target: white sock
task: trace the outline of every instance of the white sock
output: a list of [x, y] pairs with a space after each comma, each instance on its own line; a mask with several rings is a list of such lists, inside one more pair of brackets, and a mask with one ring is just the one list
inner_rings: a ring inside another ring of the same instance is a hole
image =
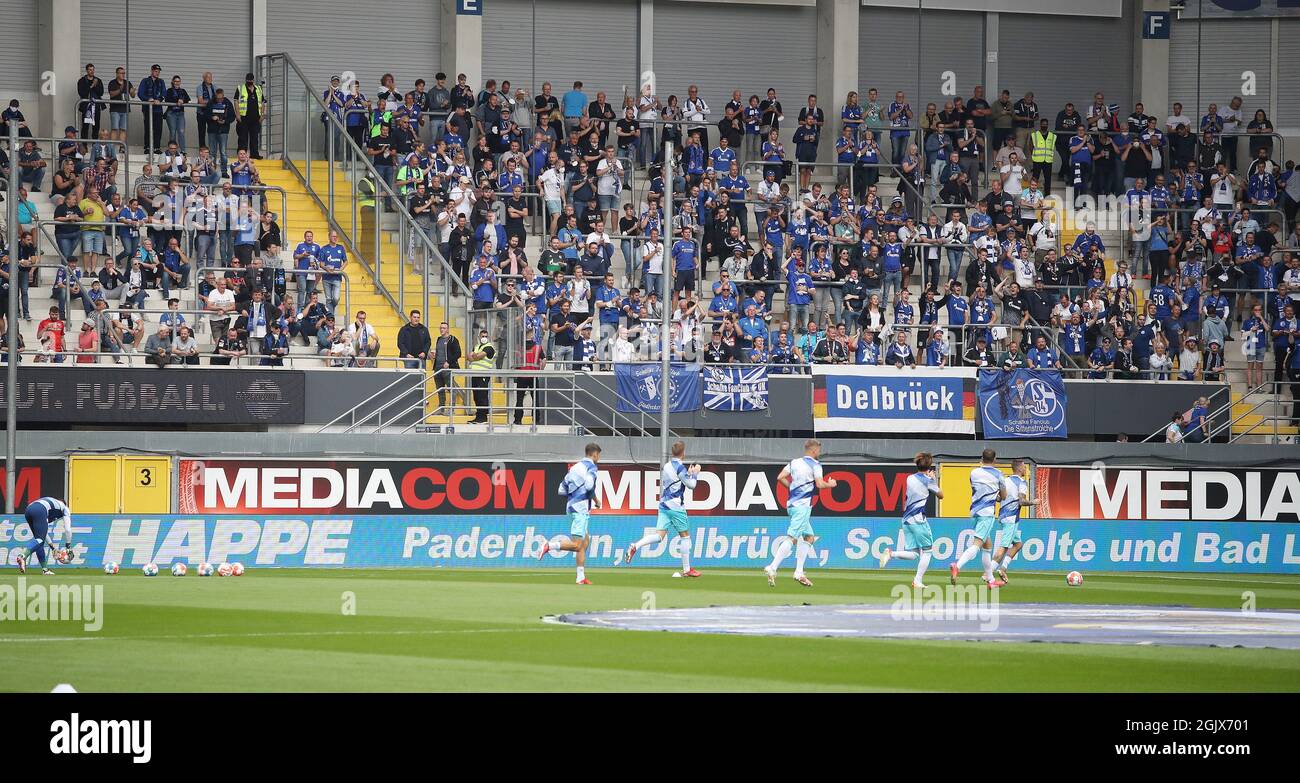
[[690, 537], [679, 538], [679, 543], [681, 550], [682, 571], [686, 572], [691, 570], [690, 561]]
[[918, 565], [914, 581], [917, 583], [922, 583], [922, 578], [930, 564], [932, 555], [929, 551], [920, 552]]
[[653, 543], [659, 539], [658, 531], [652, 531], [645, 534], [643, 537], [633, 544], [638, 550]]
[[959, 569], [972, 560], [981, 550], [979, 546], [972, 544], [961, 555], [956, 564]]
[[899, 550], [892, 553], [892, 559], [909, 560], [913, 560], [918, 558], [918, 553], [913, 551], [905, 550]]
[[585, 577], [585, 568], [579, 565], [576, 569], [576, 580], [579, 581], [583, 580]]
[[1009, 555], [1005, 555], [1001, 562], [1001, 566], [1003, 570], [1008, 569], [1012, 561], [1012, 557]]
[[992, 568], [993, 568], [991, 555], [988, 550], [981, 550], [982, 556], [982, 562], [984, 570], [983, 576], [986, 581], [992, 580]]
[[792, 546], [791, 540], [787, 537], [781, 537], [773, 546], [773, 559], [768, 570], [775, 572], [780, 566], [782, 562], [790, 553]]
[[795, 577], [804, 576], [804, 565], [807, 558], [812, 552], [812, 546], [805, 541], [799, 540], [796, 554], [796, 562]]

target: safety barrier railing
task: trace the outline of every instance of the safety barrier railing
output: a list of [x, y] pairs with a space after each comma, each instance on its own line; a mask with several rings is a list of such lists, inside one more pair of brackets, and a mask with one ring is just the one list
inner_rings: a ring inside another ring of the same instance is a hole
[[[95, 167], [95, 147], [112, 147], [113, 155], [99, 155], [106, 158], [115, 157], [119, 165], [109, 181], [109, 187], [118, 188], [118, 179], [129, 176], [130, 150], [126, 143], [114, 140], [84, 139], [77, 137], [38, 137], [32, 136], [19, 138], [21, 152], [27, 142], [31, 142], [41, 154], [41, 159], [47, 164], [42, 168], [41, 191], [52, 194], [54, 175], [61, 170], [63, 160], [73, 160], [77, 184], [81, 184], [83, 169]], [[29, 187], [31, 178], [22, 176], [21, 158], [10, 161], [11, 175], [21, 187]], [[59, 147], [71, 143], [76, 149], [77, 156], [64, 156], [59, 151]], [[81, 165], [77, 164], [77, 158], [81, 158]]]
[[[346, 132], [338, 117], [328, 111], [317, 90], [313, 90], [292, 58], [286, 54], [260, 55], [256, 64], [262, 74], [273, 74], [283, 84], [281, 96], [272, 91], [271, 112], [281, 112], [279, 150], [284, 163], [306, 187], [353, 255], [371, 275], [380, 294], [404, 317], [411, 308], [430, 314], [434, 286], [440, 288], [447, 320], [463, 334], [469, 322], [468, 286], [442, 256], [438, 247], [417, 225], [390, 184]], [[395, 220], [397, 237], [396, 291], [385, 275], [383, 239], [389, 214]], [[312, 139], [323, 131], [319, 124], [322, 113], [332, 132], [325, 132], [327, 153], [321, 160]], [[403, 241], [412, 233], [421, 256], [417, 259], [403, 258]], [[406, 293], [407, 260], [419, 274], [419, 290]], [[464, 309], [453, 309], [450, 295], [457, 291], [466, 296]], [[350, 226], [344, 223], [350, 211]]]
[[[217, 356], [210, 350], [198, 354], [194, 362], [168, 362], [160, 368], [182, 370], [192, 367], [244, 367], [296, 369], [345, 368], [352, 370], [378, 369], [382, 370], [403, 369], [402, 360], [391, 357], [334, 357], [327, 355], [315, 355], [289, 354], [282, 357], [269, 357], [262, 354], [252, 354], [227, 357]], [[66, 348], [57, 355], [64, 357], [61, 361], [53, 360], [52, 355], [44, 351], [27, 349], [19, 351], [20, 359], [56, 367], [91, 367], [116, 368], [121, 366], [142, 367], [156, 366], [147, 360], [153, 355], [140, 350], [117, 352], [89, 351], [71, 351]], [[78, 357], [92, 357], [94, 362], [77, 362]], [[230, 360], [229, 364], [222, 362], [212, 362], [213, 358]], [[266, 360], [282, 362], [280, 364], [261, 364]], [[0, 364], [4, 364], [5, 354], [0, 352]], [[100, 359], [121, 360], [104, 362]], [[361, 366], [363, 361], [371, 366]], [[344, 362], [338, 365], [330, 362]]]
[[[337, 416], [317, 430], [318, 434], [329, 432], [334, 427], [346, 424], [343, 433], [349, 433], [374, 420], [377, 427], [383, 428], [383, 414], [394, 400], [398, 400], [410, 394], [418, 393], [423, 396], [430, 377], [423, 369], [413, 368], [405, 365], [406, 372], [369, 396]], [[359, 418], [358, 417], [371, 403], [376, 403], [370, 412]]]
[[[602, 396], [579, 382], [584, 378], [612, 394], [616, 401], [622, 399], [617, 391], [584, 372], [540, 370], [494, 370], [490, 371], [452, 370], [448, 372], [447, 385], [470, 390], [471, 395], [479, 395], [465, 411], [472, 410], [492, 428], [496, 428], [495, 417], [506, 414], [522, 419], [526, 410], [533, 413], [533, 423], [553, 426], [557, 424], [585, 434], [620, 433], [647, 438], [658, 433], [658, 424], [653, 415], [642, 412], [630, 413], [619, 411], [616, 403], [612, 405]], [[437, 424], [456, 425], [454, 398], [453, 405], [423, 416], [420, 421], [406, 425], [402, 432], [411, 432], [421, 425]], [[423, 409], [438, 395], [433, 391], [417, 404], [409, 405], [404, 414]], [[526, 409], [522, 406], [521, 391], [533, 396], [533, 407]], [[495, 390], [503, 390], [506, 405], [498, 405]], [[543, 421], [536, 420], [539, 413]]]
[[[1205, 438], [1207, 443], [1217, 436], [1228, 435], [1228, 443], [1235, 443], [1247, 436], [1259, 434], [1270, 435], [1273, 443], [1281, 442], [1281, 427], [1300, 425], [1300, 418], [1280, 413], [1284, 410], [1282, 396], [1283, 386], [1290, 386], [1293, 392], [1297, 385], [1290, 381], [1269, 381], [1258, 385], [1246, 392], [1239, 401], [1230, 401], [1216, 412], [1221, 416], [1226, 415], [1229, 419], [1221, 424], [1210, 426]], [[1245, 405], [1246, 409], [1240, 413], [1233, 412], [1237, 404]], [[1261, 394], [1265, 395], [1264, 399], [1251, 402], [1251, 398]], [[1215, 420], [1214, 416], [1207, 414], [1207, 424]], [[1259, 420], [1251, 422], [1251, 417]], [[1265, 408], [1272, 408], [1268, 413]], [[1294, 399], [1291, 404], [1297, 405]]]
[[[323, 275], [338, 274], [343, 290], [343, 295], [339, 302], [344, 308], [341, 314], [331, 312], [339, 321], [344, 321], [353, 316], [354, 312], [351, 306], [351, 280], [346, 270], [333, 272], [322, 268], [307, 270], [285, 267], [264, 267], [265, 271], [270, 271], [274, 277], [278, 273], [282, 273], [285, 285], [285, 299], [296, 306], [295, 309], [301, 310], [312, 290], [322, 295], [318, 300], [325, 304]], [[203, 266], [191, 270], [191, 288], [197, 302], [199, 287], [204, 281], [208, 272], [222, 273], [224, 278], [231, 279], [223, 273], [236, 272], [236, 279], [242, 280], [243, 274], [249, 271], [250, 267], [214, 266]], [[304, 282], [308, 282], [308, 293], [301, 290], [300, 285]], [[315, 275], [316, 279], [312, 281], [304, 280], [307, 274]], [[290, 296], [290, 282], [294, 293], [297, 296]]]
[[[1226, 432], [1230, 432], [1233, 421], [1232, 409], [1236, 403], [1232, 398], [1231, 385], [1226, 385], [1206, 396], [1208, 403], [1206, 417], [1207, 424], [1217, 421], [1223, 422], [1224, 418], [1228, 418], [1227, 424], [1211, 425], [1208, 432], [1204, 433], [1206, 442], [1211, 442], [1213, 438]], [[1162, 425], [1139, 442], [1145, 443], [1163, 440], [1168, 425]], [[1226, 396], [1226, 401], [1218, 407], [1213, 407], [1216, 401]], [[1248, 392], [1246, 397], [1258, 391], [1259, 387]]]
[[[153, 150], [166, 147], [164, 143], [154, 144], [155, 139], [161, 142], [162, 128], [168, 128], [168, 142], [177, 141], [172, 123], [168, 118], [176, 108], [180, 110], [180, 134], [186, 143], [178, 143], [178, 147], [189, 159], [191, 151], [197, 151], [199, 144], [189, 145], [188, 141], [192, 137], [197, 143], [199, 135], [205, 136], [205, 145], [213, 149], [212, 136], [224, 137], [222, 142], [213, 153], [219, 165], [235, 156], [229, 146], [229, 136], [232, 131], [237, 133], [237, 110], [232, 112], [226, 133], [215, 133], [207, 128], [203, 134], [189, 135], [188, 118], [192, 112], [195, 131], [202, 120], [198, 114], [207, 107], [197, 101], [181, 102], [151, 101], [136, 99], [120, 99], [103, 98], [95, 101], [104, 107], [100, 115], [101, 130], [111, 127], [105, 116], [109, 114], [114, 106], [127, 108], [127, 143], [130, 143], [132, 109], [141, 108], [144, 138], [143, 153], [146, 162], [152, 165], [159, 156]], [[79, 107], [89, 101], [78, 97], [74, 106], [74, 116], [82, 117]], [[236, 105], [234, 90], [224, 93], [225, 99], [231, 102], [232, 107]], [[129, 169], [130, 158], [128, 146], [125, 163]], [[80, 134], [86, 124], [78, 122], [77, 127]], [[152, 107], [157, 110], [143, 111], [144, 107]], [[267, 117], [262, 117], [263, 126]], [[160, 124], [155, 130], [155, 122]]]

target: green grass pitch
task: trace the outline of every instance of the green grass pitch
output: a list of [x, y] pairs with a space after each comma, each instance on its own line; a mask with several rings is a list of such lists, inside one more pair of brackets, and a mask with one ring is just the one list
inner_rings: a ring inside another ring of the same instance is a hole
[[[28, 582], [104, 584], [103, 628], [89, 633], [77, 622], [0, 621], [0, 658], [39, 664], [0, 667], [0, 691], [46, 690], [63, 681], [83, 691], [648, 691], [966, 690], [977, 691], [1300, 691], [1300, 650], [751, 637], [594, 629], [543, 623], [541, 616], [573, 611], [640, 608], [650, 599], [660, 608], [717, 605], [888, 602], [890, 589], [908, 576], [902, 571], [813, 571], [815, 589], [802, 588], [784, 572], [772, 590], [758, 571], [711, 570], [698, 580], [673, 579], [667, 569], [594, 569], [591, 587], [575, 587], [571, 570], [253, 569], [240, 578], [146, 577], [133, 570], [111, 577], [96, 571], [64, 569], [54, 578], [28, 574]], [[1093, 574], [1081, 588], [1068, 588], [1062, 575], [1013, 571], [1003, 602], [1073, 602], [1241, 608], [1243, 591], [1254, 591], [1258, 609], [1300, 609], [1300, 578], [1282, 576]], [[0, 585], [16, 585], [15, 571], [0, 573]], [[343, 611], [349, 595], [355, 599], [355, 615]], [[936, 569], [930, 582], [946, 582], [946, 573]]]

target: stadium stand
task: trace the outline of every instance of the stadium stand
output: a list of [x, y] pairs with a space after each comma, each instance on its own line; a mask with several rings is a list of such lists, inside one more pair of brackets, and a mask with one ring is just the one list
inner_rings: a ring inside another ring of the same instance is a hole
[[[174, 104], [122, 149], [104, 84], [88, 65], [76, 105], [84, 123], [59, 140], [33, 141], [5, 172], [16, 183], [25, 233], [19, 282], [26, 360], [37, 362], [195, 364], [248, 354], [235, 364], [357, 367], [398, 364], [409, 308], [392, 293], [429, 287], [425, 266], [454, 269], [460, 281], [433, 294], [421, 321], [435, 334], [440, 321], [452, 320], [468, 365], [481, 328], [489, 329], [499, 370], [540, 366], [528, 350], [535, 342], [551, 368], [606, 369], [615, 361], [657, 360], [659, 308], [671, 306], [675, 360], [770, 365], [775, 373], [802, 373], [815, 362], [1058, 367], [1075, 378], [1229, 379], [1243, 423], [1286, 412], [1258, 410], [1247, 394], [1266, 382], [1291, 380], [1300, 295], [1294, 163], [1273, 160], [1274, 130], [1265, 113], [1236, 98], [1183, 115], [1181, 103], [1164, 117], [1106, 102], [1103, 89], [1063, 107], [1037, 104], [1032, 91], [919, 104], [887, 82], [783, 106], [775, 91], [703, 95], [695, 84], [674, 84], [613, 97], [574, 81], [526, 85], [517, 73], [490, 73], [481, 87], [441, 73], [385, 74], [374, 87], [313, 72], [310, 88], [337, 120], [313, 127], [318, 145], [333, 134], [336, 154], [274, 150], [344, 195], [326, 205], [280, 160], [234, 151], [247, 143], [243, 85], [225, 93], [239, 132], [231, 145], [211, 119], [215, 84], [164, 87], [155, 70], [130, 90]], [[348, 248], [328, 243], [331, 225], [360, 214]], [[274, 149], [275, 95], [259, 121], [263, 152]], [[414, 226], [436, 243], [441, 259], [421, 251], [405, 226]], [[672, 302], [656, 296], [661, 273], [671, 276]], [[666, 183], [675, 193], [670, 226], [661, 203]], [[676, 144], [668, 172], [657, 139]], [[373, 173], [385, 179], [397, 200], [376, 192]], [[1090, 226], [1121, 213], [1135, 224]], [[185, 137], [186, 124], [202, 126], [197, 145]], [[826, 145], [834, 148], [835, 166], [817, 160]], [[364, 155], [370, 165], [337, 162]]]

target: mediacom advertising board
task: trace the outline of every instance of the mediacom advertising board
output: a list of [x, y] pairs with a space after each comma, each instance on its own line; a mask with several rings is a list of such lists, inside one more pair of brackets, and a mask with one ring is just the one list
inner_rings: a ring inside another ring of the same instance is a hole
[[[570, 465], [563, 463], [507, 462], [454, 462], [370, 460], [303, 461], [181, 459], [179, 463], [179, 511], [183, 514], [333, 514], [366, 515], [431, 513], [462, 514], [469, 512], [510, 516], [563, 515], [566, 501], [556, 491]], [[697, 515], [740, 514], [783, 517], [788, 490], [776, 480], [783, 465], [769, 464], [705, 465], [696, 488], [688, 495], [687, 510]], [[828, 465], [825, 472], [841, 484], [819, 498], [819, 514], [857, 516], [898, 513], [903, 508], [906, 478], [914, 469], [909, 465], [871, 465], [862, 466]], [[659, 465], [602, 463], [598, 481], [599, 515], [654, 514], [658, 500]]]
[[[544, 540], [568, 531], [557, 487], [568, 465], [536, 463], [466, 463], [368, 460], [300, 461], [181, 459], [181, 514], [161, 516], [76, 515], [76, 564], [97, 567], [110, 560], [127, 565], [240, 561], [251, 567], [513, 567], [570, 566], [572, 555], [557, 552], [537, 561]], [[1300, 573], [1300, 484], [1294, 471], [1167, 471], [1136, 468], [1094, 471], [1040, 466], [1034, 481], [1051, 517], [1024, 521], [1025, 546], [1018, 567], [1035, 570], [1164, 571], [1264, 573]], [[770, 557], [771, 543], [785, 532], [785, 489], [776, 480], [780, 465], [707, 465], [687, 503], [692, 519], [693, 560], [699, 567], [760, 568]], [[826, 465], [826, 472], [841, 484], [817, 497], [813, 520], [818, 536], [816, 563], [824, 567], [873, 568], [885, 547], [897, 547], [907, 465]], [[602, 465], [589, 566], [611, 567], [616, 553], [654, 524], [659, 475], [655, 465]], [[936, 563], [942, 565], [968, 544], [972, 531], [967, 518], [934, 519]], [[7, 520], [0, 524], [0, 561], [11, 563], [31, 533]], [[677, 560], [663, 543], [638, 552], [643, 564], [670, 566]]]
[[1153, 468], [1088, 468], [1040, 466], [1035, 470], [1034, 489], [1038, 503], [1036, 515], [1046, 517], [1122, 520], [1184, 520], [1295, 523], [1300, 520], [1300, 472], [1294, 469], [1211, 468], [1207, 469]]

